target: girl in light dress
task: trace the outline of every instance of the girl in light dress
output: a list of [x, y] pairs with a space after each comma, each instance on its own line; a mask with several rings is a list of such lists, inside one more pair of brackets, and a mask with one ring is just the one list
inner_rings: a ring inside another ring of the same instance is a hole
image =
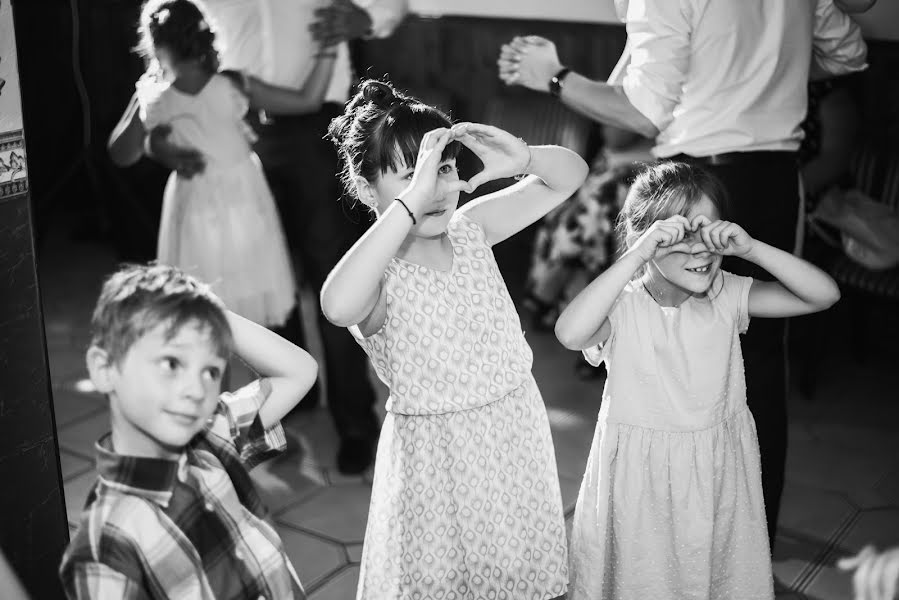
[[[755, 424], [747, 406], [739, 335], [746, 331], [752, 317], [789, 317], [827, 309], [840, 298], [834, 280], [808, 262], [754, 239], [737, 224], [721, 220], [726, 198], [720, 183], [698, 167], [670, 162], [648, 166], [638, 175], [626, 199], [620, 219], [627, 251], [569, 304], [556, 323], [556, 335], [565, 347], [582, 351], [594, 367], [605, 361], [608, 372], [592, 447], [576, 506], [571, 543], [571, 600], [689, 599], [773, 599], [773, 584]], [[733, 275], [719, 269], [723, 255], [755, 262], [777, 279], [771, 282]]]
[[149, 59], [150, 68], [137, 84], [137, 90], [110, 141], [113, 156], [141, 153], [148, 131], [151, 145], [164, 142], [180, 148], [190, 148], [202, 155], [202, 169], [190, 164], [177, 164], [166, 185], [156, 258], [162, 263], [174, 265], [210, 283], [215, 291], [232, 310], [260, 324], [275, 328], [283, 324], [296, 305], [296, 284], [286, 241], [274, 201], [257, 156], [252, 150], [253, 132], [243, 119], [249, 107], [275, 113], [306, 113], [319, 109], [332, 72], [336, 51], [322, 51], [302, 91], [278, 88], [235, 72], [219, 72], [214, 28], [199, 3], [189, 0], [152, 0], [143, 7], [139, 28], [141, 52]]
[[[386, 84], [368, 80], [330, 129], [346, 165], [346, 181], [354, 195], [378, 214], [377, 221], [336, 266], [323, 286], [320, 306], [333, 323], [349, 327], [390, 392], [378, 447], [357, 595], [357, 599], [414, 598], [425, 600], [450, 599], [543, 600], [564, 594], [568, 580], [565, 529], [556, 464], [546, 410], [531, 372], [532, 353], [490, 247], [533, 223], [571, 195], [585, 179], [588, 166], [577, 154], [556, 146], [531, 147], [503, 130], [470, 122], [453, 125], [441, 111], [398, 93]], [[524, 173], [530, 174], [511, 187], [478, 199], [457, 210], [460, 191], [471, 191], [486, 181]], [[463, 146], [477, 154], [485, 168], [467, 182], [459, 179], [455, 158]]]

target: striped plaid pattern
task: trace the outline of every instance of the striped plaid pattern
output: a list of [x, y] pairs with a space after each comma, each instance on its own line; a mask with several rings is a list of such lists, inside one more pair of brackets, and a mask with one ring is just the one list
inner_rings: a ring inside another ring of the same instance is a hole
[[258, 417], [258, 410], [270, 391], [267, 381], [259, 380], [233, 393], [224, 393], [208, 429], [197, 435], [177, 461], [118, 455], [112, 449], [109, 433], [96, 444], [98, 479], [87, 500], [78, 531], [66, 551], [59, 571], [68, 598], [115, 599], [305, 599], [305, 594], [275, 530], [267, 523], [267, 512], [249, 477], [248, 468], [285, 448], [286, 440], [280, 425], [265, 432]]

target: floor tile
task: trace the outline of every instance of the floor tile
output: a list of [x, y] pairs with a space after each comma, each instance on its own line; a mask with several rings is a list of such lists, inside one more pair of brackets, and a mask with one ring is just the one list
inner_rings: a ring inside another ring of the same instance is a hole
[[311, 592], [310, 600], [350, 600], [355, 598], [359, 572], [359, 566], [350, 566], [339, 573], [320, 587]]
[[303, 460], [303, 449], [291, 432], [286, 432], [288, 437], [288, 447], [285, 453], [261, 464], [251, 471], [251, 475], [264, 501], [271, 511], [276, 513], [286, 506], [297, 502], [328, 484], [321, 470]]
[[371, 491], [371, 487], [363, 483], [355, 484], [335, 486], [322, 489], [307, 499], [278, 516], [277, 520], [343, 543], [359, 543], [363, 542]]
[[576, 503], [580, 488], [581, 478], [575, 478], [563, 475], [559, 476], [564, 513], [566, 515], [572, 514], [575, 508]]
[[78, 524], [88, 493], [96, 481], [97, 475], [93, 470], [76, 477], [64, 483], [64, 496], [68, 520], [70, 524]]
[[90, 460], [73, 454], [65, 450], [60, 450], [60, 462], [63, 479], [66, 481], [89, 470], [94, 470], [94, 463]]
[[346, 548], [350, 562], [357, 563], [361, 561], [363, 544], [348, 544]]
[[346, 564], [345, 553], [341, 546], [292, 529], [284, 526], [275, 527], [284, 543], [285, 549], [303, 584], [307, 588], [315, 585], [326, 578]]
[[52, 390], [55, 417], [57, 428], [61, 429], [73, 421], [103, 409], [109, 404], [104, 398], [96, 394], [86, 394], [65, 389], [61, 387]]
[[103, 410], [85, 418], [61, 427], [58, 432], [60, 446], [84, 456], [93, 456], [95, 442], [104, 434], [110, 431], [110, 419], [108, 410]]
[[832, 543], [858, 512], [843, 495], [788, 482], [785, 488], [781, 508], [778, 536], [773, 553], [775, 574], [785, 585], [794, 587], [802, 583], [818, 560], [824, 557]]

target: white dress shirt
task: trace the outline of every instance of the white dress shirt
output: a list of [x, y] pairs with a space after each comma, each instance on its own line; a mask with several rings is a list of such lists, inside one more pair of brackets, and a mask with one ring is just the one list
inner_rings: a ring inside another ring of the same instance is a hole
[[660, 130], [653, 153], [660, 158], [682, 153], [698, 156], [738, 151], [777, 150], [797, 150], [802, 138], [801, 123], [806, 116], [809, 70], [813, 58], [826, 72], [837, 75], [866, 69], [866, 46], [858, 26], [828, 0], [618, 0], [621, 9], [625, 9], [628, 40], [625, 55], [615, 73], [631, 103]]
[[[308, 27], [315, 21], [314, 11], [329, 4], [329, 0], [205, 0], [204, 4], [216, 28], [216, 37], [220, 47], [222, 68], [241, 70], [270, 84], [300, 89], [314, 66], [314, 56], [319, 50]], [[372, 19], [372, 37], [388, 37], [407, 13], [407, 0], [353, 0], [354, 4], [366, 10]], [[338, 54], [330, 84], [325, 96], [325, 101], [342, 103], [347, 100], [353, 76], [347, 43], [341, 43], [337, 48]]]

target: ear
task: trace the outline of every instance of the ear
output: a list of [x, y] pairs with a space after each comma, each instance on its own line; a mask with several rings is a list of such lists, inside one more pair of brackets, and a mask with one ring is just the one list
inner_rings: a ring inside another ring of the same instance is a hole
[[377, 209], [377, 201], [375, 191], [372, 185], [368, 180], [359, 175], [358, 175], [353, 178], [354, 185], [357, 193], [357, 197], [367, 206], [372, 209]]
[[112, 370], [116, 367], [110, 362], [108, 353], [103, 349], [97, 346], [92, 345], [86, 352], [86, 362], [90, 378], [96, 390], [101, 393], [106, 394], [110, 393], [113, 389]]

